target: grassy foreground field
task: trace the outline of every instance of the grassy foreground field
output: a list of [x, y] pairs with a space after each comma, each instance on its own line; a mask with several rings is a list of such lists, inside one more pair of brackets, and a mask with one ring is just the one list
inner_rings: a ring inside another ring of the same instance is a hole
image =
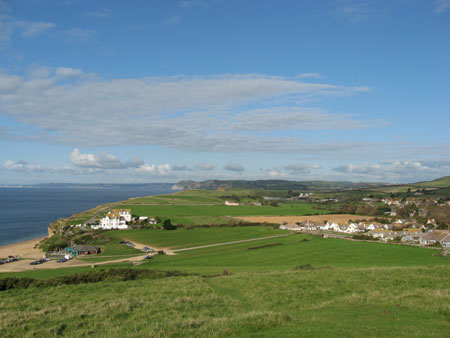
[[[27, 277], [45, 279], [112, 268], [130, 267], [134, 269], [183, 270], [191, 275], [159, 279], [109, 280], [71, 285], [47, 286], [12, 289], [0, 292], [0, 326], [3, 337], [39, 337], [56, 336], [79, 337], [97, 336], [104, 337], [359, 337], [447, 337], [450, 326], [450, 262], [448, 258], [433, 256], [435, 250], [378, 243], [356, 242], [337, 239], [323, 239], [309, 235], [294, 235], [285, 237], [185, 251], [173, 256], [160, 255], [137, 266], [124, 263], [92, 269], [88, 267], [5, 274], [10, 277]], [[123, 237], [139, 239], [142, 243], [188, 247], [207, 243], [279, 233], [269, 227], [225, 227], [211, 228], [178, 229], [174, 231], [148, 230], [113, 231], [108, 234], [118, 241]], [[220, 275], [225, 267], [231, 273], [226, 276]]]
[[449, 280], [450, 267], [440, 267], [340, 268], [262, 273], [246, 273], [217, 277], [188, 276], [161, 279], [58, 286], [53, 288], [31, 288], [24, 290], [13, 290], [2, 292], [0, 299], [0, 324], [4, 337], [62, 336], [75, 337], [99, 336], [104, 337], [271, 337], [448, 337], [450, 312]]

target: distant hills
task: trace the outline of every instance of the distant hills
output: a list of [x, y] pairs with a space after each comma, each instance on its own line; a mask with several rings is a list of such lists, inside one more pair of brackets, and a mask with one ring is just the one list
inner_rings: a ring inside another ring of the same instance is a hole
[[97, 189], [126, 190], [147, 191], [151, 190], [155, 191], [182, 190], [211, 190], [237, 188], [244, 189], [285, 190], [328, 192], [346, 191], [355, 190], [371, 190], [383, 192], [405, 192], [409, 190], [414, 191], [422, 189], [429, 190], [446, 189], [450, 189], [450, 175], [430, 181], [426, 181], [408, 184], [394, 184], [363, 182], [335, 181], [300, 181], [278, 180], [212, 180], [200, 181], [184, 180], [175, 184], [171, 183], [154, 183], [132, 184], [87, 184], [65, 183], [52, 183], [28, 185], [12, 185], [0, 186], [4, 188], [32, 188]]
[[255, 180], [251, 181], [245, 180], [209, 180], [198, 182], [190, 180], [181, 181], [172, 187], [176, 190], [186, 190], [199, 189], [212, 190], [232, 188], [253, 189], [276, 190], [294, 190], [307, 191], [328, 192], [358, 190], [374, 190], [390, 192], [392, 191], [397, 192], [422, 189], [441, 189], [450, 188], [450, 176], [446, 176], [432, 181], [421, 182], [410, 184], [392, 184], [380, 183], [336, 181], [300, 181], [278, 180]]
[[326, 181], [300, 181], [278, 180], [255, 180], [251, 181], [243, 180], [210, 180], [199, 182], [189, 180], [185, 180], [178, 183], [173, 186], [173, 189], [181, 190], [202, 189], [211, 190], [232, 188], [253, 189], [276, 190], [291, 190], [314, 191], [332, 191], [355, 190], [380, 187], [386, 185], [382, 183], [362, 183], [348, 182]]

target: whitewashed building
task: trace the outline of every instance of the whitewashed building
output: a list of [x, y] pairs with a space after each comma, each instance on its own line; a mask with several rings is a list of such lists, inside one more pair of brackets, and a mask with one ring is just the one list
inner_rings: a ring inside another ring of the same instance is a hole
[[105, 217], [101, 219], [99, 225], [93, 225], [91, 229], [103, 229], [107, 230], [112, 229], [127, 229], [128, 227], [127, 222], [131, 221], [131, 209], [111, 209]]

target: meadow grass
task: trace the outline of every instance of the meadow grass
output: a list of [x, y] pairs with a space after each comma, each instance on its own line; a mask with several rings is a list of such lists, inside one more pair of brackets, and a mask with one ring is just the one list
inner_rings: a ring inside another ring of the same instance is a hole
[[[358, 242], [339, 239], [322, 239], [316, 236], [304, 235], [294, 235], [287, 237], [282, 237], [251, 242], [206, 248], [180, 252], [175, 256], [158, 256], [150, 263], [154, 268], [161, 269], [179, 270], [207, 274], [221, 273], [225, 267], [230, 272], [253, 272], [282, 271], [292, 269], [296, 266], [310, 264], [314, 266], [351, 267], [439, 266], [450, 266], [450, 259], [433, 255], [435, 250], [410, 246], [396, 245], [372, 242]], [[253, 250], [247, 248], [268, 245], [281, 242], [281, 245], [269, 246]]]
[[166, 231], [157, 229], [135, 230], [135, 229], [115, 231], [109, 231], [104, 233], [117, 243], [125, 239], [157, 247], [185, 248], [211, 244], [227, 242], [255, 238], [271, 236], [286, 233], [285, 231], [264, 226], [238, 226], [234, 227], [198, 227], [190, 229], [182, 228], [177, 228], [176, 230]]
[[[370, 242], [358, 242], [339, 239], [323, 239], [313, 235], [299, 234], [290, 236], [181, 252], [174, 256], [158, 255], [153, 259], [136, 266], [126, 263], [104, 265], [94, 270], [126, 267], [136, 269], [177, 270], [196, 274], [189, 276], [121, 281], [105, 281], [94, 283], [8, 290], [0, 292], [0, 326], [4, 337], [66, 336], [71, 337], [99, 336], [104, 337], [240, 337], [447, 337], [450, 326], [450, 259], [432, 255], [436, 250], [423, 248]], [[114, 244], [125, 238], [151, 245], [187, 247], [274, 235], [287, 232], [262, 226], [179, 229], [173, 231], [153, 230], [107, 231]], [[93, 271], [88, 267], [69, 268], [1, 274], [1, 277], [26, 277], [44, 279], [82, 272]], [[230, 275], [221, 276], [225, 267]], [[89, 258], [102, 260], [106, 257]], [[118, 247], [116, 253], [123, 249]]]
[[401, 267], [355, 268], [341, 267], [324, 270], [292, 271], [257, 273], [241, 273], [213, 278], [200, 276], [172, 277], [158, 280], [148, 279], [122, 282], [118, 281], [48, 287], [3, 291], [0, 298], [0, 323], [4, 337], [62, 336], [75, 337], [97, 336], [102, 337], [321, 337], [448, 337], [450, 310], [450, 287], [448, 279], [450, 267], [428, 267]]
[[[185, 225], [208, 224], [211, 218], [215, 219], [219, 217], [230, 216], [265, 216], [263, 215], [277, 216], [321, 214], [326, 214], [328, 211], [315, 209], [313, 204], [305, 203], [283, 203], [276, 207], [272, 206], [251, 206], [247, 205], [239, 206], [211, 205], [141, 205], [123, 204], [116, 206], [119, 208], [131, 209], [132, 214], [140, 216], [148, 216], [153, 217], [158, 216], [162, 218], [169, 218], [177, 223], [181, 223]], [[225, 224], [230, 221], [223, 218]]]

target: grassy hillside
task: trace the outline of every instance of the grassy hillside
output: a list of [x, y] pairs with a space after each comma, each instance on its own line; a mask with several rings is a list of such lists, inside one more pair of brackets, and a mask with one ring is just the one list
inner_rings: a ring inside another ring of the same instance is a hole
[[448, 266], [444, 268], [423, 267], [417, 268], [340, 268], [321, 270], [306, 270], [251, 274], [247, 273], [218, 277], [187, 276], [119, 282], [120, 281], [15, 290], [2, 292], [0, 299], [0, 325], [3, 329], [3, 337], [61, 336], [76, 337], [100, 336], [107, 337], [327, 337], [448, 337], [450, 310], [448, 275], [450, 270]]
[[[450, 259], [433, 255], [437, 250], [397, 245], [329, 239], [302, 234], [181, 252], [174, 256], [157, 255], [154, 259], [135, 266], [126, 263], [98, 267], [93, 270], [87, 267], [8, 273], [3, 276], [46, 279], [113, 268], [128, 267], [134, 269], [181, 270], [191, 275], [174, 277], [133, 279], [108, 279], [96, 282], [80, 275], [78, 284], [48, 287], [44, 286], [0, 291], [0, 322], [4, 337], [63, 336], [76, 337], [100, 336], [117, 337], [310, 337], [380, 337], [384, 336], [407, 337], [447, 337], [450, 326], [450, 281]], [[173, 231], [151, 230], [112, 231], [107, 233], [116, 243], [126, 237], [149, 245], [187, 247], [247, 238], [263, 237], [281, 232], [270, 227], [235, 227], [178, 229]], [[224, 267], [230, 273], [226, 276], [221, 276]]]
[[380, 187], [369, 189], [371, 190], [383, 192], [388, 193], [403, 193], [408, 191], [409, 188], [412, 192], [418, 189], [436, 189], [443, 190], [442, 192], [444, 195], [449, 193], [444, 191], [444, 189], [450, 188], [450, 176], [446, 176], [435, 180], [420, 182], [411, 184], [397, 185], [391, 185]]
[[[166, 195], [132, 198], [128, 200], [115, 203], [106, 204], [75, 215], [66, 220], [54, 223], [53, 228], [61, 227], [65, 224], [76, 224], [85, 222], [92, 218], [101, 217], [109, 210], [113, 208], [130, 208], [133, 214], [141, 216], [161, 217], [162, 219], [169, 218], [176, 224], [190, 225], [223, 224], [234, 223], [227, 216], [277, 215], [295, 215], [322, 214], [328, 211], [316, 209], [316, 204], [301, 202], [279, 202], [277, 207], [266, 205], [260, 206], [250, 205], [262, 201], [264, 196], [285, 198], [289, 197], [288, 191], [274, 190], [231, 189], [210, 191], [204, 190], [196, 190], [184, 191]], [[236, 207], [224, 206], [226, 200], [237, 201], [242, 205]]]

